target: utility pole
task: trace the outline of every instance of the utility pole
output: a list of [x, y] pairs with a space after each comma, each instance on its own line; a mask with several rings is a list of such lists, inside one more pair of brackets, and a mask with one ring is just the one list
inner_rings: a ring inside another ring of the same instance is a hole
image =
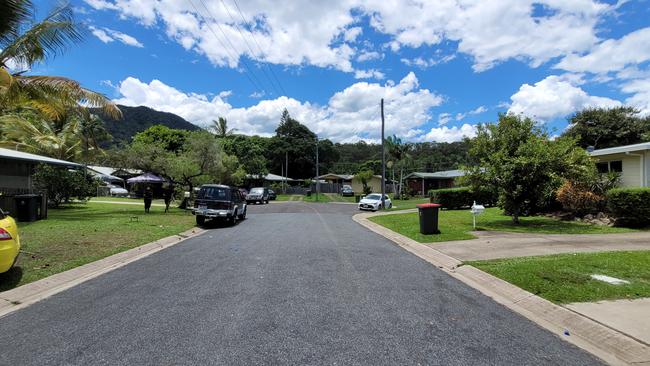
[[285, 151], [285, 172], [284, 170], [285, 176], [285, 185], [289, 186], [288, 185], [288, 151]]
[[381, 187], [381, 195], [382, 209], [385, 209], [385, 199], [386, 189], [385, 185], [386, 169], [385, 145], [384, 130], [385, 121], [384, 120], [384, 100], [382, 97], [381, 102], [381, 118], [382, 122], [381, 133], [381, 138], [382, 160], [382, 164]]
[[316, 200], [318, 203], [319, 199], [320, 184], [319, 173], [319, 139], [317, 135], [316, 140]]

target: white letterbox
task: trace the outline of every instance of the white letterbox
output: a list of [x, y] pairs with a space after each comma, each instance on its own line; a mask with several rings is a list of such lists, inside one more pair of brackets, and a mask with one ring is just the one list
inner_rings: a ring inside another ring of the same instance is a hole
[[476, 217], [484, 212], [485, 208], [483, 205], [477, 205], [475, 201], [474, 201], [472, 206], [471, 207], [471, 212], [473, 216], [473, 228], [476, 229]]

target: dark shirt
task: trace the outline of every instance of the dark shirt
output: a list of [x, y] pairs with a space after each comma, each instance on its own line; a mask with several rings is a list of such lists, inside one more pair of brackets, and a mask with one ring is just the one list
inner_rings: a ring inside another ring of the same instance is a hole
[[153, 192], [151, 191], [145, 191], [144, 194], [144, 199], [147, 200], [151, 200], [153, 197]]

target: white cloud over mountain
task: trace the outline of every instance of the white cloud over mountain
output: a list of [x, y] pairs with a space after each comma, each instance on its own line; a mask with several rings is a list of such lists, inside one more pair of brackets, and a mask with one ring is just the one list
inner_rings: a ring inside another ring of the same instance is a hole
[[[420, 87], [415, 73], [410, 73], [397, 83], [388, 80], [385, 84], [362, 82], [358, 82], [332, 95], [325, 107], [283, 96], [272, 100], [263, 100], [247, 108], [235, 108], [219, 95], [209, 98], [203, 94], [182, 92], [156, 79], [147, 83], [130, 76], [119, 83], [118, 90], [121, 96], [114, 101], [128, 106], [145, 105], [158, 110], [175, 113], [195, 124], [204, 126], [212, 120], [220, 116], [226, 117], [231, 125], [243, 134], [273, 135], [284, 107], [288, 109], [292, 116], [308, 126], [322, 137], [330, 138], [336, 141], [355, 141], [359, 139], [374, 140], [380, 137], [380, 98], [385, 98], [386, 133], [414, 137], [414, 131], [430, 120], [430, 109], [443, 103], [442, 97]], [[439, 134], [445, 140], [462, 137], [454, 129], [446, 129]], [[467, 128], [463, 127], [463, 132], [468, 132]]]

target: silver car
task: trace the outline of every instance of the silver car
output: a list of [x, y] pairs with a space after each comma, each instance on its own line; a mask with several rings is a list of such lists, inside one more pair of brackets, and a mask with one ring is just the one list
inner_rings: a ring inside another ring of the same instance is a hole
[[[376, 211], [382, 208], [381, 194], [371, 193], [360, 200], [358, 207], [361, 210], [367, 210]], [[392, 208], [392, 203], [389, 197], [385, 194], [384, 198], [385, 208]]]

